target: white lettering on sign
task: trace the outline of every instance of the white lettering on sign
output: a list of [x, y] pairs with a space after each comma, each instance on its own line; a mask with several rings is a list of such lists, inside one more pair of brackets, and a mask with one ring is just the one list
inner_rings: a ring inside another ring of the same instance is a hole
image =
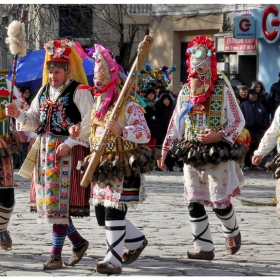
[[224, 38], [224, 51], [227, 52], [248, 52], [255, 51], [256, 49], [256, 39], [254, 38], [237, 38], [226, 36]]
[[244, 39], [229, 38], [227, 39], [227, 43], [243, 43], [243, 41]]

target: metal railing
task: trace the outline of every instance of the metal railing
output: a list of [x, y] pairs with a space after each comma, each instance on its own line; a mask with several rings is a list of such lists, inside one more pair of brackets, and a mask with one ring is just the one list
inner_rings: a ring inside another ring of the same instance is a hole
[[152, 4], [128, 4], [127, 7], [127, 11], [128, 15], [132, 16], [143, 15], [150, 15], [152, 10]]

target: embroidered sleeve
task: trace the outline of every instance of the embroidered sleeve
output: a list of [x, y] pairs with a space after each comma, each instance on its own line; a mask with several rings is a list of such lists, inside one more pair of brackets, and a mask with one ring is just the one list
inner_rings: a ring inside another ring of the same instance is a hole
[[75, 140], [70, 137], [67, 138], [65, 142], [71, 148], [76, 145], [81, 145], [87, 147], [89, 147], [89, 141], [88, 141], [91, 129], [91, 121], [90, 117], [91, 111], [93, 107], [94, 101], [93, 97], [90, 91], [83, 89], [81, 90], [77, 90], [74, 96], [74, 102], [78, 108], [80, 112], [82, 121], [81, 120], [81, 125], [79, 135]]
[[[176, 106], [173, 112], [173, 114], [168, 127], [164, 142], [163, 143], [162, 149], [167, 151], [171, 148], [172, 144], [176, 144], [175, 145], [179, 142], [179, 129], [178, 125], [179, 123], [180, 103], [181, 96], [179, 93], [179, 97], [178, 95]], [[184, 129], [184, 121], [182, 119], [181, 127], [183, 131]]]
[[42, 89], [41, 87], [41, 89], [33, 100], [28, 111], [20, 111], [20, 115], [17, 119], [16, 117], [16, 129], [19, 131], [35, 131], [37, 128], [39, 124], [39, 115], [40, 117], [39, 108], [39, 95]]
[[129, 102], [126, 106], [125, 116], [126, 120], [126, 125], [123, 129], [123, 138], [132, 142], [139, 143], [147, 143], [150, 141], [151, 135], [150, 131], [141, 108], [137, 103], [133, 102]]
[[254, 153], [254, 155], [260, 155], [264, 156], [268, 154], [277, 144], [278, 142], [278, 153], [279, 151], [279, 130], [279, 124], [280, 110], [280, 106], [279, 106], [276, 111], [274, 117], [274, 118], [270, 126], [262, 138], [258, 148]]
[[225, 128], [221, 130], [220, 131], [225, 141], [226, 141], [230, 143], [234, 143], [241, 132], [245, 124], [245, 120], [241, 110], [237, 102], [235, 97], [227, 87], [224, 87], [224, 108], [226, 116], [227, 124]]

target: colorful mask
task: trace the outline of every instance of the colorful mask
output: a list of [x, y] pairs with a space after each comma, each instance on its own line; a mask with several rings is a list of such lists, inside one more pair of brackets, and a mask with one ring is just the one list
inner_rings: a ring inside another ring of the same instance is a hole
[[217, 79], [217, 60], [215, 55], [215, 51], [214, 45], [208, 37], [204, 36], [197, 36], [189, 43], [188, 48], [186, 54], [189, 56], [186, 62], [187, 63], [189, 76], [188, 77], [188, 86], [190, 89], [190, 94], [192, 103], [197, 104], [205, 101], [211, 94], [214, 90], [214, 86]]
[[147, 88], [152, 86], [153, 87], [161, 86], [166, 88], [171, 82], [171, 78], [170, 74], [175, 71], [176, 71], [176, 66], [171, 66], [173, 67], [169, 68], [166, 66], [164, 66], [160, 68], [155, 68], [151, 65], [149, 63], [145, 62], [145, 66], [138, 75], [140, 78], [138, 82], [138, 86], [140, 91], [144, 91]]
[[95, 59], [94, 76], [94, 83], [97, 91], [100, 91], [102, 94], [102, 96], [105, 100], [103, 105], [99, 112], [97, 110], [96, 116], [97, 118], [102, 117], [106, 114], [108, 108], [112, 103], [116, 101], [118, 97], [118, 93], [116, 88], [118, 81], [118, 66], [117, 62], [113, 59], [111, 55], [111, 51], [107, 49], [101, 45], [95, 44], [95, 51], [92, 57]]

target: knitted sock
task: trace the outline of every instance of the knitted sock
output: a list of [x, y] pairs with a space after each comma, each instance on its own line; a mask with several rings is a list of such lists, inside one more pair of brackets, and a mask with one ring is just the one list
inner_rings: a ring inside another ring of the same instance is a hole
[[142, 232], [137, 229], [129, 220], [125, 219], [126, 223], [126, 234], [125, 236], [124, 247], [130, 250], [134, 250], [140, 247], [140, 246], [143, 242], [145, 238], [145, 237]]
[[76, 252], [81, 251], [79, 250], [83, 247], [85, 239], [81, 236], [73, 224], [71, 217], [69, 217], [69, 227], [67, 232], [67, 236], [71, 242], [73, 247], [73, 250]]
[[52, 249], [51, 253], [52, 255], [61, 256], [61, 254], [64, 243], [68, 229], [69, 226], [65, 224], [53, 224], [52, 241]]

